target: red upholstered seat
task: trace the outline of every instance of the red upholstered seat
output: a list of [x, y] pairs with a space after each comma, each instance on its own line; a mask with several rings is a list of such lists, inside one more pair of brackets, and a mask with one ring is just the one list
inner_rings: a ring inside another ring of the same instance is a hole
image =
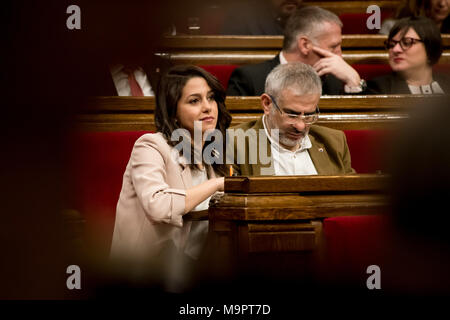
[[389, 145], [387, 140], [389, 131], [383, 130], [344, 130], [351, 155], [352, 166], [356, 171], [358, 173], [375, 173], [384, 169], [383, 162], [383, 156], [386, 152], [385, 148]]
[[368, 80], [379, 76], [386, 75], [392, 72], [392, 70], [388, 63], [384, 64], [353, 64], [352, 66], [359, 74], [362, 79], [364, 79]]
[[[343, 23], [343, 27], [342, 32], [344, 34], [378, 34], [379, 30], [377, 29], [368, 29], [366, 24], [368, 18], [373, 14], [369, 14], [365, 13], [342, 13], [339, 17]], [[381, 11], [381, 24], [383, 20], [391, 16], [392, 16], [392, 12], [387, 11], [385, 12]]]
[[200, 68], [201, 67], [216, 77], [220, 82], [226, 91], [228, 85], [228, 81], [234, 69], [238, 67], [238, 65], [228, 64], [230, 65], [200, 65]]
[[323, 221], [323, 229], [325, 240], [325, 259], [326, 269], [332, 277], [348, 276], [363, 280], [367, 278], [366, 270], [369, 265], [377, 265], [382, 267], [389, 245], [389, 237], [392, 233], [390, 220], [380, 212], [380, 215], [346, 216], [328, 218]]
[[70, 137], [66, 154], [68, 158], [68, 171], [67, 184], [70, 191], [70, 208], [79, 211], [86, 221], [86, 231], [90, 237], [95, 237], [95, 242], [105, 248], [109, 248], [113, 230], [116, 206], [121, 188], [123, 175], [133, 146], [138, 137], [147, 132], [139, 131], [137, 132], [88, 132], [76, 133]]
[[448, 74], [450, 74], [450, 64], [437, 64], [433, 66], [433, 71]]

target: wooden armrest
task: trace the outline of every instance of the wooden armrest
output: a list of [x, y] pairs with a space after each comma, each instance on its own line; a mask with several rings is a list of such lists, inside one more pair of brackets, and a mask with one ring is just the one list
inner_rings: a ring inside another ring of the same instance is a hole
[[204, 210], [200, 211], [192, 211], [188, 213], [183, 216], [183, 219], [187, 221], [195, 221], [204, 220], [208, 220], [208, 210]]

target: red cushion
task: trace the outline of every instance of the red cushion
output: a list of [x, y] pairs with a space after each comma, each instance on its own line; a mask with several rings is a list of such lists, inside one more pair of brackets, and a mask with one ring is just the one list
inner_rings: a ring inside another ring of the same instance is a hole
[[326, 269], [337, 275], [342, 275], [344, 274], [356, 277], [360, 279], [362, 274], [366, 276], [366, 268], [371, 265], [379, 265], [383, 263], [383, 257], [389, 247], [387, 240], [390, 233], [390, 223], [387, 217], [380, 212], [380, 215], [349, 216], [335, 217], [325, 219], [323, 223], [323, 230], [325, 238], [326, 254]]
[[384, 168], [383, 163], [383, 156], [386, 151], [388, 134], [388, 130], [344, 130], [350, 152], [352, 162], [352, 166], [356, 171], [358, 173], [374, 173], [378, 171], [383, 171]]
[[[379, 29], [368, 29], [366, 24], [368, 18], [373, 14], [369, 14], [365, 13], [344, 13], [339, 16], [343, 24], [342, 34], [378, 34]], [[392, 15], [392, 13], [388, 11], [385, 12], [381, 11], [381, 22]]]
[[433, 71], [439, 72], [441, 73], [450, 74], [450, 64], [437, 64], [433, 66]]
[[105, 246], [109, 246], [112, 236], [116, 207], [122, 184], [123, 175], [131, 153], [132, 148], [137, 138], [148, 132], [142, 131], [135, 132], [84, 132], [73, 134], [68, 140], [68, 149], [66, 153], [68, 165], [68, 176], [66, 177], [70, 192], [69, 207], [79, 211], [86, 221], [87, 233], [95, 233], [95, 237]]
[[359, 74], [362, 79], [366, 79], [367, 80], [376, 77], [389, 74], [393, 71], [389, 65], [390, 64], [353, 64], [352, 66]]
[[200, 65], [200, 68], [201, 67], [216, 77], [220, 82], [226, 91], [228, 85], [228, 81], [234, 69], [238, 67], [238, 65], [233, 65], [229, 64], [231, 65]]

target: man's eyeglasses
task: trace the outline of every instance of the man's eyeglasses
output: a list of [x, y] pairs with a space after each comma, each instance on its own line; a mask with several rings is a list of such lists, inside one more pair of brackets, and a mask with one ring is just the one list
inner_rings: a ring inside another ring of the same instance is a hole
[[299, 120], [300, 119], [307, 125], [311, 125], [317, 121], [319, 117], [320, 112], [318, 106], [316, 106], [316, 109], [314, 113], [299, 114], [295, 114], [287, 113], [280, 108], [277, 103], [275, 99], [272, 95], [269, 95], [272, 100], [272, 101], [276, 108], [280, 111], [281, 115], [285, 117], [286, 121], [287, 121], [292, 124]]
[[398, 41], [396, 40], [391, 39], [384, 42], [385, 48], [388, 50], [393, 48], [399, 43], [402, 49], [402, 50], [406, 50], [412, 47], [415, 43], [419, 42], [423, 42], [423, 40], [419, 39], [412, 38], [408, 37], [404, 37]]

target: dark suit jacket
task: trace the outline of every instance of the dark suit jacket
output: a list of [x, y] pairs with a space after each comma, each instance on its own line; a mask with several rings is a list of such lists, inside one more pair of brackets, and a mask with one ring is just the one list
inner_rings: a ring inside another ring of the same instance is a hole
[[[367, 81], [367, 94], [412, 94], [406, 82], [398, 73], [393, 72], [390, 74], [378, 77], [372, 79]], [[438, 82], [440, 86], [446, 94], [450, 94], [450, 79], [448, 75], [437, 73], [433, 73], [434, 80]]]
[[[257, 64], [248, 65], [237, 68], [233, 71], [228, 82], [227, 95], [230, 96], [258, 96], [264, 93], [265, 82], [266, 78], [270, 71], [280, 64], [279, 55], [277, 56], [271, 60], [270, 60]], [[344, 83], [332, 75], [329, 74], [322, 77], [322, 95], [334, 95], [345, 94], [344, 89]]]
[[[356, 172], [351, 167], [351, 158], [345, 135], [342, 131], [320, 126], [314, 125], [310, 127], [309, 136], [312, 146], [308, 151], [312, 161], [319, 175], [330, 175], [351, 174]], [[257, 153], [260, 154], [261, 143], [267, 144], [264, 146], [267, 151], [267, 157], [271, 157], [271, 153], [270, 142], [265, 133], [262, 118], [245, 123], [233, 128], [235, 133], [234, 153], [234, 163], [233, 168], [238, 175], [254, 176], [265, 175], [274, 175], [274, 170], [273, 165], [263, 163], [259, 156], [256, 156], [256, 162], [251, 160], [249, 153], [250, 145], [254, 143], [258, 145]], [[255, 133], [257, 142], [251, 140], [251, 134], [250, 130]], [[239, 133], [238, 129], [242, 129], [243, 139], [239, 139]], [[243, 163], [239, 163], [238, 159], [244, 159]], [[260, 130], [264, 133], [260, 137]], [[239, 140], [244, 141], [244, 143], [239, 143]], [[260, 170], [264, 167], [264, 171]]]

